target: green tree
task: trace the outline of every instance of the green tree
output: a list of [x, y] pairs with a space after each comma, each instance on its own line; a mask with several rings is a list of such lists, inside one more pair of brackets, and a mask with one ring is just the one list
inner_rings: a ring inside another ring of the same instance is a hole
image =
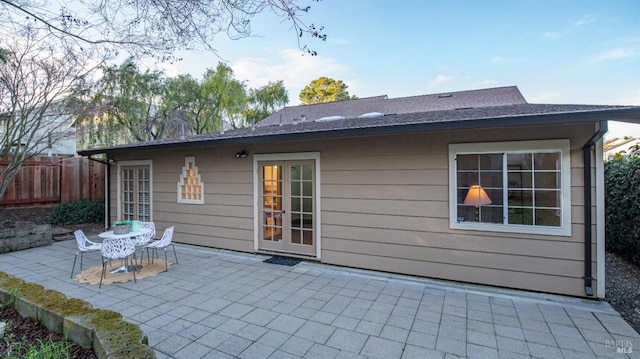
[[270, 82], [265, 86], [255, 89], [249, 89], [249, 104], [245, 113], [245, 126], [250, 126], [259, 121], [267, 117], [278, 110], [283, 107], [289, 102], [288, 93], [281, 80], [274, 82]]
[[205, 126], [200, 129], [195, 129], [195, 134], [213, 132], [222, 129], [224, 120], [234, 128], [241, 127], [241, 123], [242, 115], [247, 104], [247, 94], [245, 86], [241, 81], [235, 79], [233, 71], [230, 67], [220, 62], [214, 71], [212, 68], [207, 70], [200, 85], [202, 99], [205, 103], [204, 114], [206, 119]]
[[244, 83], [234, 77], [233, 69], [220, 62], [215, 69], [207, 69], [200, 82], [189, 75], [180, 75], [174, 78], [165, 78], [161, 71], [149, 71], [141, 72], [131, 58], [119, 66], [106, 67], [103, 71], [103, 77], [98, 82], [98, 92], [86, 106], [80, 117], [82, 142], [78, 147], [85, 148], [107, 146], [124, 143], [215, 132], [229, 128], [247, 127], [266, 117], [288, 102], [288, 96], [282, 81], [271, 82], [267, 85], [256, 89], [246, 87]]
[[336, 80], [326, 77], [319, 77], [318, 79], [312, 80], [310, 84], [304, 87], [298, 95], [302, 105], [322, 103], [346, 100], [358, 98], [354, 95], [350, 95], [347, 90], [348, 86], [341, 80]]
[[165, 120], [164, 115], [159, 109], [159, 105], [162, 98], [164, 87], [164, 78], [161, 71], [141, 71], [131, 58], [120, 65], [108, 66], [103, 69], [103, 76], [98, 82], [98, 91], [86, 109], [80, 116], [80, 121], [84, 128], [84, 137], [85, 143], [81, 147], [91, 147], [97, 145], [111, 145], [136, 141], [146, 141], [165, 137], [169, 122]]
[[206, 120], [205, 111], [206, 103], [201, 95], [201, 91], [200, 82], [189, 75], [180, 75], [174, 78], [166, 78], [161, 107], [161, 111], [164, 115], [165, 119], [169, 120], [176, 124], [181, 135], [196, 133], [195, 129], [203, 130], [206, 126]]

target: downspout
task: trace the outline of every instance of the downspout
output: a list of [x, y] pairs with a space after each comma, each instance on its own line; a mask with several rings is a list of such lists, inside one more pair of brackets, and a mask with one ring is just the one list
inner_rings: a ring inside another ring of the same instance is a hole
[[110, 208], [110, 186], [111, 168], [111, 164], [108, 160], [104, 161], [99, 159], [92, 158], [91, 156], [88, 156], [88, 159], [106, 165], [105, 192], [105, 216], [106, 214], [105, 223], [105, 228], [107, 228], [109, 221], [111, 217]]
[[608, 126], [607, 121], [600, 121], [598, 131], [587, 141], [583, 147], [584, 194], [584, 283], [586, 295], [593, 296], [592, 279], [593, 281], [592, 272], [592, 196], [591, 159], [591, 151], [596, 142], [600, 140], [608, 130]]

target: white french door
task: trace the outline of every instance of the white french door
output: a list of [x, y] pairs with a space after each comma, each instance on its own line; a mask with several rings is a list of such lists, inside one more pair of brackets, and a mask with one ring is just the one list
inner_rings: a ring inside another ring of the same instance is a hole
[[257, 166], [258, 174], [258, 243], [259, 249], [292, 253], [312, 256], [316, 256], [316, 216], [316, 168], [314, 160], [285, 160], [281, 161], [259, 161]]

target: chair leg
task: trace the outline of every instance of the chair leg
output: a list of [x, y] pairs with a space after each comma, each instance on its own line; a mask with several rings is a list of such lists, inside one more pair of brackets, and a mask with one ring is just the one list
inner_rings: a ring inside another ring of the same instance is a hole
[[[135, 274], [135, 270], [133, 270], [132, 273], [133, 273], [134, 283], [137, 283], [136, 275]], [[135, 258], [135, 252], [134, 254], [134, 260]]]
[[168, 268], [167, 253], [167, 249], [165, 246], [164, 250], [165, 256], [165, 272], [168, 272]]
[[177, 254], [176, 253], [175, 246], [172, 244], [171, 244], [174, 254], [176, 260], [176, 264], [178, 264]]
[[73, 278], [73, 275], [76, 263], [77, 257], [77, 256], [79, 252], [76, 252], [75, 256], [74, 257], [74, 261], [71, 274], [71, 278]]
[[102, 281], [106, 274], [106, 263], [103, 258], [102, 265], [102, 270], [100, 280], [99, 288], [101, 288]]
[[82, 272], [83, 262], [83, 252], [80, 252], [81, 260], [80, 265], [80, 269]]

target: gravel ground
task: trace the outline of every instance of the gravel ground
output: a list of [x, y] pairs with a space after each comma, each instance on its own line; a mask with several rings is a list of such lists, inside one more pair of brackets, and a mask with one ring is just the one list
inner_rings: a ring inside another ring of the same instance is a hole
[[606, 261], [606, 299], [614, 309], [616, 309], [631, 326], [640, 334], [640, 268], [630, 263], [611, 253], [607, 253], [605, 257]]

